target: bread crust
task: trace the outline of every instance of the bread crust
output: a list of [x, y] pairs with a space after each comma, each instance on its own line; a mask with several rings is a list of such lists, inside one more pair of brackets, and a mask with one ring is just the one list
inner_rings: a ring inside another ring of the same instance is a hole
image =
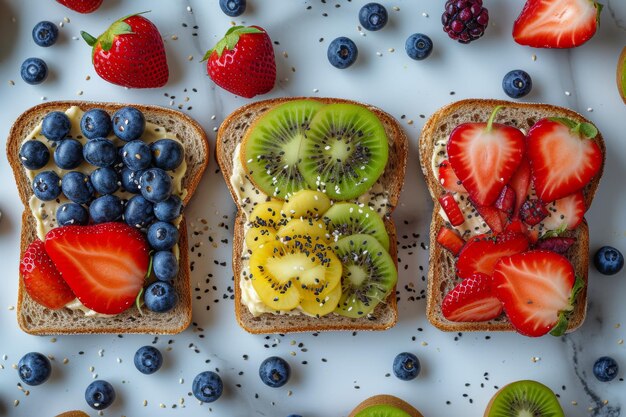
[[[467, 99], [444, 106], [432, 115], [425, 124], [419, 140], [419, 155], [421, 168], [434, 204], [430, 229], [430, 244], [427, 299], [427, 318], [434, 326], [445, 331], [516, 331], [504, 315], [497, 319], [486, 322], [453, 322], [446, 320], [441, 311], [441, 303], [445, 294], [461, 280], [455, 276], [455, 257], [444, 249], [436, 241], [438, 231], [444, 224], [444, 220], [438, 214], [440, 208], [438, 197], [444, 190], [432, 171], [431, 160], [437, 138], [448, 136], [450, 131], [459, 124], [470, 121], [475, 122], [484, 122], [495, 106], [503, 106], [494, 122], [503, 123], [527, 130], [542, 117], [565, 117], [581, 122], [591, 122], [581, 115], [571, 110], [557, 106], [544, 104], [512, 102], [499, 100], [479, 99]], [[582, 277], [587, 284], [589, 260], [589, 229], [585, 219], [575, 231], [568, 231], [565, 236], [576, 238], [576, 242], [569, 250], [566, 255], [573, 265], [576, 275]], [[570, 318], [567, 331], [571, 332], [581, 326], [586, 316], [587, 302], [587, 285], [578, 294], [575, 308]], [[603, 157], [600, 172], [584, 190], [586, 206], [590, 207], [603, 172], [606, 150], [602, 136], [599, 132], [595, 140], [601, 149]]]
[[[336, 315], [331, 315], [320, 318], [309, 317], [303, 314], [295, 315], [278, 315], [267, 313], [257, 317], [253, 316], [241, 300], [240, 278], [242, 267], [241, 253], [243, 248], [245, 216], [230, 182], [233, 169], [233, 152], [237, 144], [241, 143], [248, 128], [260, 115], [279, 104], [294, 100], [306, 99], [320, 101], [325, 104], [336, 103], [349, 103], [363, 105], [376, 114], [383, 124], [390, 140], [389, 161], [384, 174], [385, 188], [389, 193], [387, 210], [384, 220], [387, 231], [390, 237], [390, 254], [397, 266], [397, 251], [395, 226], [390, 216], [397, 203], [403, 183], [408, 151], [408, 139], [397, 121], [390, 115], [375, 107], [344, 99], [330, 98], [295, 97], [265, 100], [246, 105], [234, 111], [222, 123], [218, 132], [215, 155], [229, 190], [238, 210], [234, 225], [233, 264], [235, 299], [235, 313], [237, 321], [244, 330], [254, 334], [332, 331], [386, 330], [397, 323], [397, 308], [395, 288], [391, 291], [385, 302], [379, 304], [369, 318], [352, 319]], [[393, 170], [388, 169], [393, 162]]]
[[407, 413], [412, 417], [424, 417], [419, 411], [409, 404], [396, 396], [381, 394], [383, 395], [378, 395], [368, 398], [362, 402], [350, 413], [348, 417], [354, 417], [360, 412], [370, 407], [378, 405], [387, 405], [392, 406], [401, 410]]
[[[23, 278], [20, 273], [18, 291], [17, 314], [18, 324], [23, 331], [33, 335], [104, 334], [108, 333], [119, 334], [135, 333], [158, 334], [176, 334], [186, 329], [191, 322], [192, 307], [191, 302], [190, 273], [186, 221], [184, 215], [179, 227], [180, 233], [179, 244], [180, 254], [178, 275], [174, 280], [174, 286], [179, 296], [179, 301], [176, 307], [169, 312], [158, 314], [143, 309], [143, 314], [138, 314], [136, 309], [132, 308], [114, 317], [85, 317], [84, 314], [67, 309], [53, 310], [47, 309], [30, 298], [23, 285]], [[183, 180], [183, 188], [188, 190], [183, 202], [185, 206], [192, 197], [208, 163], [209, 148], [206, 134], [197, 122], [181, 112], [156, 106], [144, 105], [75, 101], [56, 101], [41, 104], [28, 109], [18, 117], [11, 128], [7, 141], [6, 151], [24, 208], [22, 219], [20, 246], [20, 260], [31, 242], [37, 238], [35, 220], [30, 210], [28, 202], [33, 192], [25, 170], [19, 160], [19, 151], [22, 141], [43, 118], [49, 111], [64, 111], [73, 106], [78, 106], [84, 111], [94, 108], [102, 108], [110, 114], [123, 107], [130, 105], [144, 113], [146, 121], [162, 125], [183, 144], [188, 169]]]

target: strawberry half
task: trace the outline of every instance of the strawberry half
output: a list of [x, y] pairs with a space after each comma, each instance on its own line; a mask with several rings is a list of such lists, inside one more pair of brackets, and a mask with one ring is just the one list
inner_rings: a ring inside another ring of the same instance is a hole
[[93, 12], [99, 8], [103, 0], [55, 0], [59, 3], [70, 9], [75, 11], [79, 13], [85, 14]]
[[579, 123], [563, 118], [540, 119], [529, 131], [527, 145], [534, 186], [540, 199], [546, 203], [562, 198], [581, 189], [586, 185], [600, 172], [603, 162], [603, 156], [599, 145], [593, 140], [599, 132], [591, 123]]
[[123, 312], [133, 304], [143, 285], [148, 270], [149, 258], [149, 247], [143, 235], [138, 230], [123, 223], [114, 222], [88, 226], [66, 226], [53, 229], [46, 235], [45, 249], [76, 296], [86, 307], [103, 314], [117, 314]]
[[457, 275], [462, 278], [468, 278], [473, 274], [479, 272], [490, 276], [492, 275], [496, 264], [500, 258], [526, 251], [529, 246], [528, 239], [523, 235], [515, 233], [503, 233], [495, 239], [488, 235], [479, 235], [475, 236], [468, 241], [460, 252], [456, 263]]
[[62, 277], [45, 250], [44, 243], [37, 239], [30, 244], [25, 252], [20, 264], [20, 271], [24, 284], [26, 290], [30, 297], [38, 303], [50, 309], [60, 309], [75, 298], [74, 294]]
[[548, 216], [542, 222], [543, 229], [548, 230], [574, 230], [579, 226], [583, 219], [584, 215], [587, 210], [583, 193], [584, 192], [580, 191], [565, 197], [554, 201], [546, 206]]
[[493, 285], [493, 279], [488, 275], [481, 273], [475, 273], [462, 281], [444, 297], [442, 304], [442, 314], [448, 320], [455, 322], [478, 322], [491, 320], [499, 316], [503, 310], [502, 302], [496, 297]]
[[150, 20], [137, 14], [124, 17], [116, 21], [103, 33], [97, 39], [81, 30], [82, 37], [92, 49], [92, 59], [95, 71], [103, 79], [113, 84], [131, 88], [155, 88], [164, 86], [167, 82], [169, 77], [169, 71], [163, 41], [157, 28]]
[[599, 22], [602, 5], [592, 0], [528, 0], [513, 26], [513, 38], [519, 44], [533, 47], [550, 48], [569, 48], [581, 45], [589, 40], [596, 32]]
[[257, 26], [246, 27], [242, 26], [235, 26], [230, 28], [214, 48], [207, 51], [202, 60], [207, 62], [207, 72], [210, 77], [217, 85], [234, 94], [247, 98], [251, 98], [255, 96], [269, 92], [274, 86], [276, 77], [276, 69], [274, 52], [271, 40], [265, 30]]
[[463, 214], [453, 196], [453, 195], [446, 193], [441, 195], [438, 200], [446, 215], [449, 221], [453, 226], [457, 226], [463, 224], [465, 220]]
[[540, 250], [535, 250], [502, 258], [496, 266], [493, 276], [496, 294], [503, 304], [506, 313], [512, 325], [523, 335], [535, 337], [544, 335], [557, 326], [561, 320], [565, 320], [563, 330], [567, 326], [566, 313], [573, 309], [575, 274], [571, 263], [563, 256], [550, 251]]
[[437, 238], [437, 242], [443, 246], [446, 249], [456, 256], [462, 248], [464, 246], [465, 242], [459, 235], [456, 231], [446, 227], [441, 227], [438, 233]]
[[487, 123], [465, 123], [458, 126], [451, 132], [447, 147], [449, 160], [455, 173], [474, 201], [483, 206], [490, 206], [496, 201], [502, 189], [509, 181], [516, 170], [523, 156], [525, 147], [525, 136], [519, 129], [501, 124], [492, 123], [497, 113], [502, 106], [497, 106], [494, 110]]
[[439, 180], [444, 189], [454, 192], [467, 193], [467, 190], [463, 186], [461, 182], [454, 172], [448, 160], [445, 160], [440, 163], [438, 171]]

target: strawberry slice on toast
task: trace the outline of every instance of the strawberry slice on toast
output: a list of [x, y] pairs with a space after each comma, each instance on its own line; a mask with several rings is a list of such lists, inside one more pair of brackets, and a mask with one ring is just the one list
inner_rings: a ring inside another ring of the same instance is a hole
[[544, 230], [575, 230], [581, 223], [587, 210], [584, 196], [582, 191], [577, 192], [557, 200], [547, 205], [548, 216], [543, 220], [541, 224]]
[[526, 251], [529, 246], [528, 239], [522, 234], [506, 232], [499, 235], [495, 239], [489, 235], [479, 235], [472, 238], [468, 241], [460, 252], [456, 265], [457, 271], [457, 275], [462, 278], [468, 278], [473, 274], [479, 272], [491, 276], [497, 263], [500, 258]]
[[463, 193], [467, 193], [467, 191], [459, 179], [454, 172], [448, 160], [446, 159], [441, 162], [439, 166], [438, 173], [438, 177], [440, 182], [444, 189], [448, 191], [458, 192]]
[[464, 246], [465, 242], [459, 235], [455, 230], [449, 228], [444, 226], [439, 231], [437, 237], [437, 242], [454, 255], [456, 256]]
[[442, 313], [446, 319], [456, 322], [474, 322], [487, 321], [496, 318], [502, 313], [503, 309], [501, 301], [496, 297], [493, 284], [493, 279], [488, 275], [481, 273], [475, 273], [470, 276], [455, 286], [444, 298], [442, 304]]

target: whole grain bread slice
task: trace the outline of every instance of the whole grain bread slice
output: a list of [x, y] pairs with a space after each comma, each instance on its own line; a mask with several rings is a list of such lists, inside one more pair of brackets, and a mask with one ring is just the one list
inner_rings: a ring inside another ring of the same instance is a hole
[[[242, 259], [244, 236], [245, 215], [230, 182], [233, 169], [233, 156], [236, 146], [241, 143], [247, 130], [258, 117], [278, 104], [302, 98], [283, 98], [260, 101], [241, 107], [228, 116], [219, 128], [215, 156], [238, 210], [234, 230], [233, 257], [233, 268], [235, 284], [235, 313], [240, 326], [249, 332], [257, 334], [341, 330], [347, 331], [366, 330], [386, 330], [397, 323], [397, 309], [395, 287], [385, 301], [380, 303], [371, 315], [357, 319], [348, 318], [333, 314], [318, 318], [310, 317], [302, 314], [294, 315], [282, 315], [266, 313], [257, 317], [253, 316], [242, 302], [240, 284], [241, 271], [246, 260]], [[373, 112], [382, 122], [389, 140], [389, 159], [384, 172], [379, 180], [388, 194], [388, 202], [384, 216], [385, 225], [390, 238], [390, 254], [397, 266], [397, 253], [395, 227], [390, 217], [392, 212], [396, 206], [403, 183], [408, 151], [408, 139], [398, 123], [392, 116], [373, 106], [363, 105]], [[312, 98], [325, 103], [349, 103], [360, 104], [353, 101], [333, 98]]]
[[[167, 313], [152, 313], [143, 308], [141, 315], [135, 307], [113, 317], [87, 317], [82, 312], [66, 309], [50, 310], [32, 300], [24, 288], [21, 274], [19, 279], [17, 314], [19, 326], [27, 333], [40, 335], [63, 334], [139, 333], [158, 334], [173, 334], [181, 332], [190, 324], [192, 311], [186, 222], [184, 217], [179, 226], [180, 232], [179, 247], [180, 251], [179, 274], [174, 280], [174, 285], [180, 300], [176, 307]], [[6, 149], [9, 162], [12, 168], [20, 197], [25, 209], [22, 218], [20, 260], [28, 246], [37, 237], [35, 220], [31, 213], [28, 202], [33, 193], [30, 182], [19, 160], [19, 150], [22, 142], [41, 121], [46, 114], [52, 111], [64, 111], [73, 106], [77, 106], [84, 111], [94, 108], [101, 108], [111, 114], [128, 104], [75, 101], [56, 101], [38, 105], [27, 110], [17, 119], [10, 130]], [[132, 104], [144, 114], [147, 122], [154, 123], [166, 129], [168, 136], [178, 139], [184, 147], [187, 170], [182, 182], [183, 188], [188, 191], [183, 201], [185, 206], [192, 197], [208, 163], [209, 149], [206, 134], [197, 122], [180, 112], [156, 106]]]
[[[420, 164], [434, 204], [430, 232], [430, 247], [427, 300], [427, 317], [434, 326], [445, 331], [515, 331], [505, 315], [487, 322], [453, 322], [446, 320], [441, 311], [441, 306], [444, 296], [461, 281], [456, 275], [454, 256], [438, 244], [436, 239], [439, 229], [445, 224], [439, 213], [440, 207], [438, 198], [444, 190], [433, 171], [431, 161], [437, 141], [448, 138], [453, 129], [461, 123], [472, 122], [486, 122], [495, 106], [504, 106], [497, 114], [495, 122], [517, 127], [527, 132], [539, 120], [546, 117], [564, 117], [580, 122], [589, 122], [585, 117], [571, 110], [553, 105], [502, 101], [498, 100], [469, 99], [456, 102], [441, 108], [428, 119], [422, 131], [419, 142]], [[576, 274], [587, 282], [589, 258], [589, 230], [585, 220], [576, 230], [567, 232], [566, 236], [576, 238], [576, 242], [568, 251], [566, 255], [573, 265]], [[572, 331], [579, 327], [585, 319], [587, 302], [587, 286], [585, 286], [577, 297], [575, 309], [570, 317], [568, 331]], [[599, 132], [595, 140], [601, 148], [603, 156], [602, 168], [597, 176], [583, 190], [587, 207], [590, 207], [602, 174], [606, 149], [602, 136]]]

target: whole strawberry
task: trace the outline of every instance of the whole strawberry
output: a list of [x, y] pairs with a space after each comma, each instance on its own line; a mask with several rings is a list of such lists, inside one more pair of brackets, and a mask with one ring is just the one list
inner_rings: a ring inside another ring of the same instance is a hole
[[275, 57], [271, 41], [265, 30], [257, 26], [246, 27], [242, 26], [236, 26], [229, 29], [223, 38], [217, 43], [215, 47], [206, 53], [202, 61], [207, 60], [207, 72], [210, 77], [217, 85], [234, 94], [249, 98], [269, 92], [274, 86], [276, 75]]
[[103, 0], [57, 0], [57, 2], [65, 6], [74, 11], [85, 14], [93, 12], [99, 8]]
[[121, 18], [115, 22], [103, 33], [97, 39], [82, 30], [81, 35], [89, 45], [93, 47], [92, 56], [93, 65], [98, 75], [105, 80], [116, 85], [133, 88], [150, 88], [161, 87], [168, 82], [169, 73], [163, 41], [155, 25], [147, 19], [136, 14]]

